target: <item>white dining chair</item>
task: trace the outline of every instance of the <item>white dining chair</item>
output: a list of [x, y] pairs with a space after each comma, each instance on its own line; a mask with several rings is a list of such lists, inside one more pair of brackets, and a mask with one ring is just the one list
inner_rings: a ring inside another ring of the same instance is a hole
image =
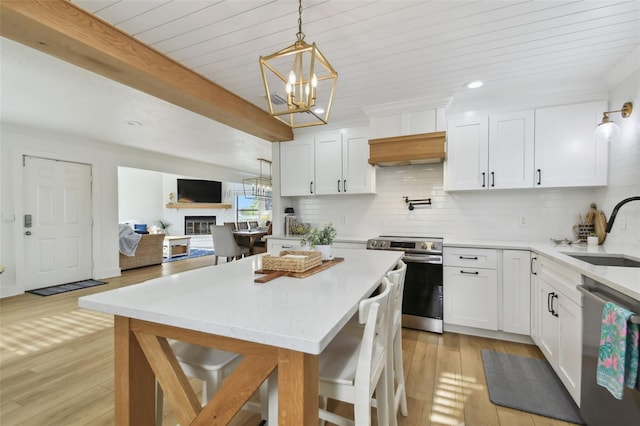
[[404, 417], [408, 416], [408, 412], [402, 350], [402, 306], [405, 280], [407, 265], [401, 260], [399, 260], [395, 269], [389, 272], [387, 276], [392, 285], [392, 299], [391, 304], [393, 313], [390, 322], [388, 361], [389, 377], [393, 406], [390, 410], [390, 425], [395, 426], [397, 423], [397, 414], [399, 410]]
[[[390, 309], [389, 328], [387, 346], [387, 360], [389, 409], [389, 424], [393, 426], [397, 425], [397, 416], [399, 411], [404, 417], [408, 416], [408, 410], [406, 398], [406, 390], [403, 363], [402, 350], [402, 303], [407, 265], [400, 259], [393, 270], [386, 274], [392, 287], [390, 297]], [[363, 328], [360, 323], [361, 317], [356, 313], [341, 332], [356, 333]], [[372, 400], [372, 406], [377, 407], [377, 398]]]
[[226, 258], [228, 262], [239, 257], [243, 257], [250, 254], [250, 251], [248, 247], [241, 246], [237, 243], [230, 227], [224, 226], [210, 225], [210, 231], [212, 235], [214, 247], [214, 262], [217, 266], [219, 256], [227, 257]]
[[[386, 353], [388, 338], [391, 302], [391, 284], [386, 277], [382, 279], [379, 294], [361, 301], [359, 305], [359, 318], [364, 327], [361, 331], [351, 333], [347, 330], [339, 333], [319, 356], [319, 387], [320, 405], [319, 416], [321, 420], [344, 426], [369, 426], [371, 422], [372, 397], [374, 392], [378, 401], [377, 408], [378, 425], [388, 425], [388, 409], [389, 405], [388, 390], [387, 358]], [[327, 398], [354, 404], [354, 420], [345, 418], [327, 410]]]
[[[180, 341], [170, 340], [170, 345], [178, 361], [186, 376], [200, 379], [203, 383], [202, 387], [201, 404], [206, 405], [220, 387], [224, 379], [233, 372], [243, 359], [242, 355]], [[244, 409], [260, 413], [264, 421], [268, 419], [268, 386], [266, 382], [260, 388], [260, 397], [258, 403], [252, 402], [245, 404]], [[162, 426], [163, 401], [163, 390], [157, 383], [156, 388], [156, 426]]]

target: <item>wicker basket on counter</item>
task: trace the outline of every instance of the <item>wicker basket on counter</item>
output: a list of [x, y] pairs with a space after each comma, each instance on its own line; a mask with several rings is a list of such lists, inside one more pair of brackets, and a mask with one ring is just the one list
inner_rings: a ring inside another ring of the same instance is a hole
[[322, 257], [320, 252], [316, 251], [281, 251], [279, 256], [264, 255], [262, 258], [262, 269], [266, 270], [296, 272], [304, 272], [322, 264]]

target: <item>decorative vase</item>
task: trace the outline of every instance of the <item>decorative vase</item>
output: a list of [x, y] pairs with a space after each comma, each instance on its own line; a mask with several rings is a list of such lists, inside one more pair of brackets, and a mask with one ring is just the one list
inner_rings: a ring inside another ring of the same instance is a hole
[[321, 252], [323, 262], [324, 261], [332, 260], [333, 258], [331, 254], [331, 245], [316, 245], [316, 250]]

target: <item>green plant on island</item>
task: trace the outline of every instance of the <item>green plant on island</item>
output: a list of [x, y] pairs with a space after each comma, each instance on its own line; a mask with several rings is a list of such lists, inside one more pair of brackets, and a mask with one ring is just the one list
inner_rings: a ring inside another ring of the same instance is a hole
[[332, 224], [328, 223], [319, 228], [312, 228], [310, 232], [300, 240], [303, 245], [308, 243], [312, 249], [319, 245], [332, 245], [335, 239], [336, 235], [336, 231]]

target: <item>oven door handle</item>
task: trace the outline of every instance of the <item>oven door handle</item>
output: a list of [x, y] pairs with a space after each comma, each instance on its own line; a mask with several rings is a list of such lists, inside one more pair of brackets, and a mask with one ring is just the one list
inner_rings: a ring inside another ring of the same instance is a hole
[[402, 259], [406, 263], [423, 263], [438, 264], [442, 264], [442, 256], [436, 255], [415, 255], [405, 254]]

